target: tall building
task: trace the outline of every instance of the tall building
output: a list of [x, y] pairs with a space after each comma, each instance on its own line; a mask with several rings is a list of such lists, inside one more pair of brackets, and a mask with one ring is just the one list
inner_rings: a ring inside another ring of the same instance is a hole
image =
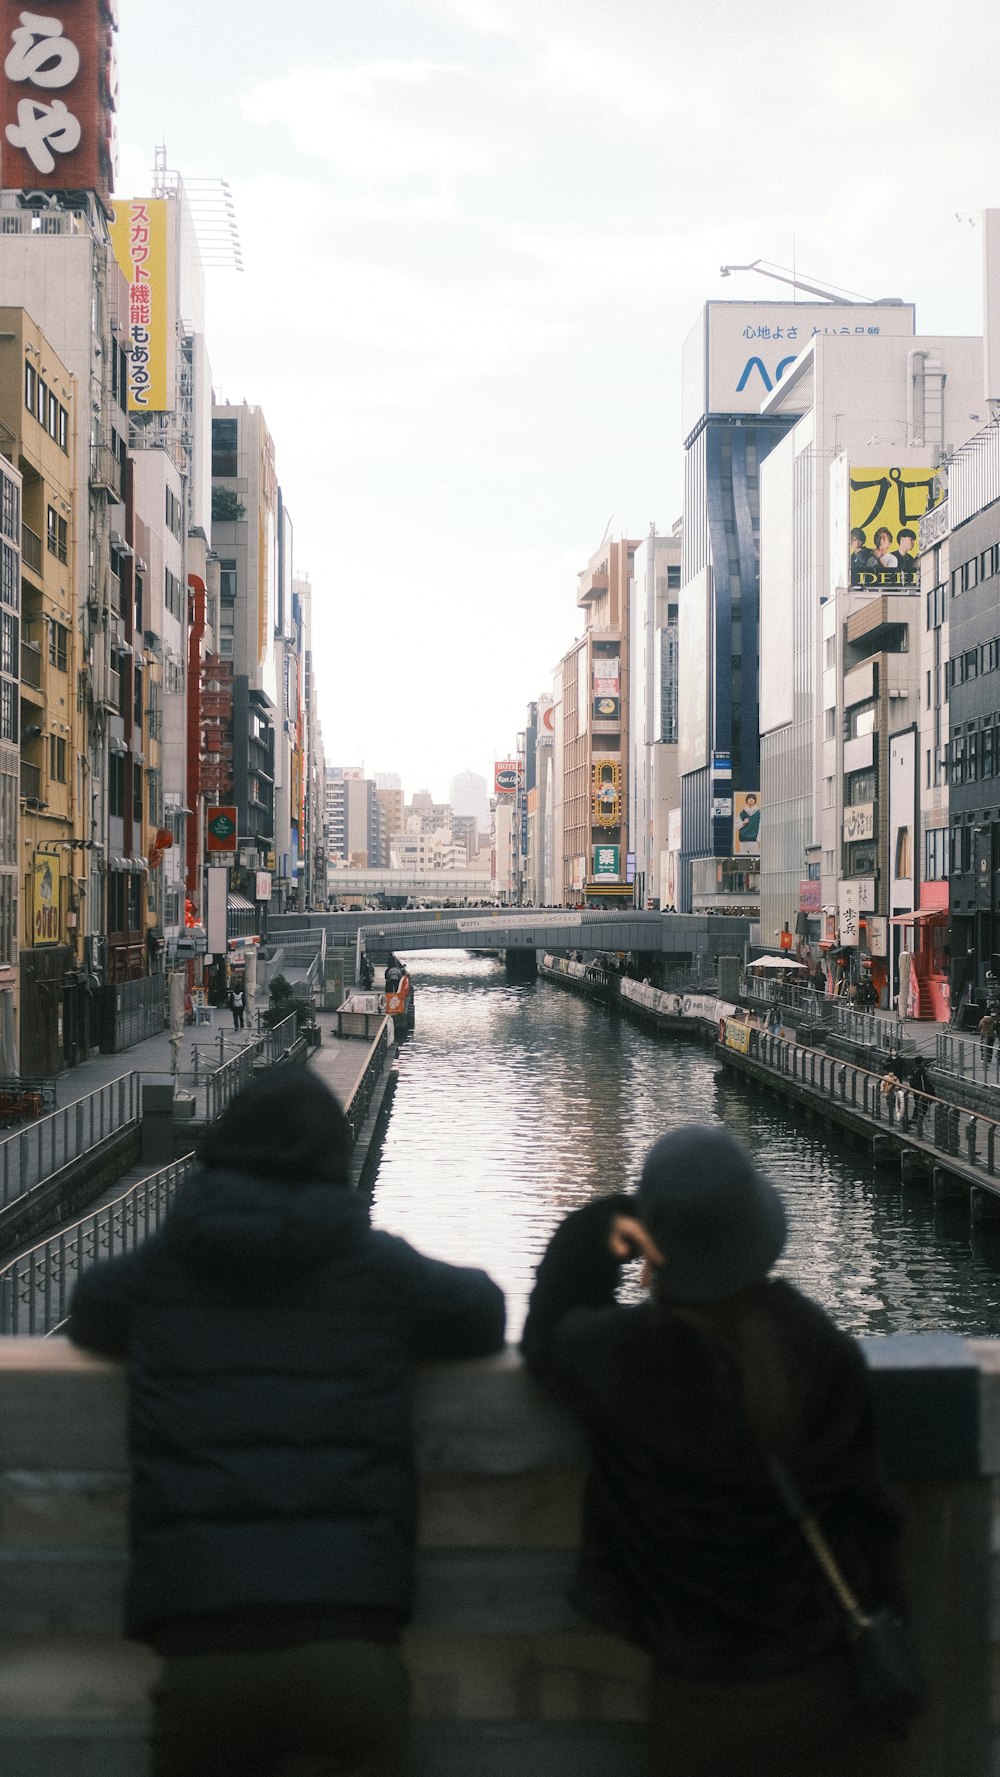
[[361, 767], [326, 766], [326, 806], [329, 864], [361, 868], [383, 867], [386, 850], [385, 816], [373, 781], [366, 778]]
[[635, 549], [630, 594], [630, 694], [629, 731], [631, 746], [628, 829], [635, 858], [636, 904], [668, 905], [673, 898], [668, 885], [668, 834], [670, 811], [679, 805], [678, 746], [678, 621], [681, 566], [680, 525], [670, 537], [657, 535], [655, 526]]
[[[77, 428], [73, 380], [44, 335], [21, 308], [0, 310], [0, 423], [3, 445], [21, 475], [20, 676], [21, 881], [26, 885], [21, 904], [19, 956], [19, 1059], [23, 1074], [48, 1076], [86, 1055], [78, 917], [86, 874], [84, 846], [86, 801], [84, 725], [79, 689], [80, 660], [74, 584], [76, 538], [73, 445]], [[17, 665], [16, 635], [5, 637], [9, 658]]]
[[628, 736], [629, 678], [628, 638], [629, 590], [636, 541], [625, 539], [604, 542], [579, 577], [577, 605], [584, 612], [585, 634], [563, 659], [558, 701], [561, 707], [562, 741], [562, 851], [559, 900], [568, 904], [631, 902], [634, 892], [629, 868], [627, 815], [629, 791]]
[[[828, 332], [817, 330], [766, 400], [765, 411], [788, 428], [761, 471], [761, 927], [766, 940], [787, 929], [813, 948], [838, 945], [851, 972], [866, 953], [877, 985], [889, 997], [896, 992], [897, 917], [913, 908], [914, 877], [895, 854], [890, 831], [891, 760], [908, 730], [912, 773], [920, 709], [920, 662], [925, 616], [915, 552], [922, 520], [937, 500], [938, 467], [976, 428], [982, 401], [982, 342], [913, 334], [912, 309], [874, 305], [846, 310], [839, 305], [825, 310]], [[906, 823], [911, 854], [915, 837], [912, 818]]]
[[279, 559], [279, 534], [285, 537], [273, 442], [260, 407], [222, 403], [212, 407], [212, 542], [219, 561], [219, 656], [233, 666], [233, 785], [238, 824], [238, 865], [233, 887], [245, 898], [255, 902], [258, 876], [276, 870], [275, 776], [283, 758], [276, 736], [276, 718], [279, 712], [277, 631], [284, 585], [284, 561]]
[[[125, 540], [119, 553], [127, 643], [132, 650], [118, 670], [131, 680], [131, 715], [126, 724], [137, 754], [124, 803], [135, 841], [133, 852], [145, 858], [145, 925], [151, 963], [176, 957], [189, 892], [200, 918], [206, 805], [231, 800], [231, 683], [224, 669], [205, 670], [215, 652], [218, 615], [218, 573], [209, 554], [211, 377], [204, 335], [204, 275], [190, 206], [182, 177], [166, 167], [165, 149], [157, 152], [152, 195], [120, 200], [115, 206], [111, 237], [129, 297], [120, 343], [125, 347], [131, 469], [124, 512], [113, 518], [112, 532]], [[125, 947], [136, 966], [138, 945], [133, 934], [109, 940]], [[134, 898], [134, 884], [126, 883], [124, 899]]]
[[[19, 701], [22, 519], [20, 474], [3, 449], [0, 453], [0, 1076], [11, 1077], [19, 1072], [18, 1044], [20, 913]], [[4, 426], [3, 444], [15, 443]]]
[[[107, 940], [114, 927], [124, 875], [140, 877], [138, 896], [126, 896], [126, 911], [141, 942], [145, 926], [141, 856], [129, 854], [124, 871], [112, 826], [120, 775], [112, 739], [123, 696], [120, 666], [125, 638], [121, 570], [127, 473], [127, 360], [124, 348], [127, 291], [107, 234], [107, 191], [46, 192], [44, 178], [36, 191], [5, 190], [0, 198], [3, 252], [0, 256], [0, 305], [25, 311], [57, 356], [76, 395], [68, 404], [37, 365], [38, 388], [46, 384], [46, 426], [49, 395], [67, 412], [75, 404], [79, 429], [71, 442], [76, 540], [67, 600], [78, 644], [81, 676], [78, 685], [85, 731], [88, 806], [84, 814], [86, 872], [74, 877], [78, 894], [77, 932], [81, 934], [79, 978], [64, 985], [64, 1062], [99, 1047], [101, 991], [127, 966]], [[16, 171], [5, 149], [4, 180], [12, 183]]]

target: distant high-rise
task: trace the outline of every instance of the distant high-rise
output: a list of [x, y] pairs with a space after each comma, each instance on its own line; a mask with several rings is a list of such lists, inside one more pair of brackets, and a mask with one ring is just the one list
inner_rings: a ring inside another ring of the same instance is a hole
[[452, 778], [449, 790], [449, 800], [455, 814], [461, 816], [475, 816], [478, 830], [484, 832], [489, 830], [490, 821], [489, 808], [489, 789], [486, 779], [476, 773], [467, 771]]

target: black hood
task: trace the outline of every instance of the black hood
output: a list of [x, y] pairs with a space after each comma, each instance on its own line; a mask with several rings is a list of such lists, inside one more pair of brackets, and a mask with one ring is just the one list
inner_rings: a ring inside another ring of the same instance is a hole
[[224, 1287], [228, 1278], [238, 1289], [250, 1282], [263, 1291], [285, 1287], [292, 1276], [318, 1270], [335, 1254], [361, 1242], [369, 1227], [367, 1208], [352, 1190], [323, 1180], [307, 1179], [299, 1183], [255, 1173], [217, 1168], [197, 1168], [178, 1190], [163, 1229], [163, 1237], [180, 1263]]
[[207, 1168], [222, 1168], [299, 1181], [323, 1179], [345, 1185], [349, 1182], [352, 1147], [351, 1131], [339, 1103], [321, 1079], [307, 1069], [289, 1066], [268, 1068], [237, 1095], [203, 1137], [199, 1156]]

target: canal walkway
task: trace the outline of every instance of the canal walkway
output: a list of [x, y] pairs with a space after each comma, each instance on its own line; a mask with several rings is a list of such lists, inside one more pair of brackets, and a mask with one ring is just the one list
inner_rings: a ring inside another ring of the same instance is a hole
[[[541, 969], [543, 977], [653, 1026], [660, 1034], [697, 1037], [713, 1043], [717, 1058], [727, 1070], [799, 1107], [824, 1125], [866, 1145], [875, 1161], [897, 1163], [904, 1183], [922, 1178], [930, 1182], [936, 1202], [967, 1198], [973, 1224], [1000, 1218], [1000, 1087], [969, 1069], [952, 1073], [938, 1065], [938, 1026], [876, 1014], [858, 1014], [845, 1007], [834, 1028], [802, 1016], [802, 1008], [785, 1003], [778, 1032], [767, 1030], [764, 1020], [773, 1003], [756, 983], [734, 1003], [710, 991], [674, 992], [620, 976], [615, 970], [545, 954]], [[905, 1079], [918, 1053], [931, 1068], [931, 1093], [914, 1092]], [[979, 1052], [953, 1038], [949, 1047], [959, 1058]], [[896, 1074], [896, 1090], [885, 1084], [890, 1069]], [[898, 1046], [900, 1062], [889, 1059]]]

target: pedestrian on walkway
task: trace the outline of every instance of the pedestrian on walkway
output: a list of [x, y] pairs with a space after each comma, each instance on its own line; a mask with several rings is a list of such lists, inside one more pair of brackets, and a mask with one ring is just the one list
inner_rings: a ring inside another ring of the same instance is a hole
[[997, 1026], [997, 1014], [988, 1010], [980, 1020], [977, 1028], [980, 1040], [980, 1053], [984, 1068], [988, 1068], [992, 1059], [994, 1043], [996, 1038]]
[[934, 1090], [930, 1074], [923, 1056], [918, 1053], [911, 1067], [909, 1084], [913, 1098], [913, 1106], [918, 1138], [922, 1136], [924, 1124], [930, 1101], [934, 1096]]
[[246, 998], [242, 983], [234, 983], [229, 995], [229, 1005], [233, 1014], [235, 1031], [243, 1030], [244, 1026]]
[[[524, 1334], [525, 1358], [583, 1420], [592, 1452], [574, 1604], [602, 1627], [636, 1642], [653, 1656], [649, 1772], [661, 1777], [716, 1777], [744, 1771], [787, 1777], [902, 1777], [907, 1751], [885, 1723], [868, 1715], [854, 1685], [842, 1611], [775, 1479], [777, 1465], [820, 1516], [840, 1570], [867, 1609], [894, 1601], [896, 1517], [880, 1477], [869, 1379], [859, 1347], [788, 1282], [768, 1275], [785, 1242], [785, 1215], [779, 1196], [731, 1134], [715, 1126], [674, 1129], [649, 1150], [636, 1197], [606, 1195], [571, 1213], [557, 1229], [538, 1269]], [[624, 1306], [615, 1299], [623, 1261], [642, 1257], [650, 1299]]]
[[504, 1335], [504, 1296], [484, 1272], [427, 1259], [400, 1238], [370, 1229], [365, 1201], [350, 1188], [351, 1137], [343, 1112], [322, 1082], [306, 1070], [274, 1069], [236, 1098], [204, 1138], [201, 1165], [181, 1186], [162, 1228], [135, 1251], [85, 1271], [72, 1300], [69, 1331], [76, 1344], [127, 1363], [131, 1463], [131, 1567], [126, 1606], [128, 1634], [153, 1646], [166, 1660], [152, 1698], [151, 1777], [272, 1777], [291, 1769], [351, 1777], [402, 1777], [406, 1764], [407, 1684], [398, 1643], [411, 1609], [415, 1513], [414, 1457], [410, 1419], [414, 1366], [424, 1360], [482, 1356], [498, 1349]]

